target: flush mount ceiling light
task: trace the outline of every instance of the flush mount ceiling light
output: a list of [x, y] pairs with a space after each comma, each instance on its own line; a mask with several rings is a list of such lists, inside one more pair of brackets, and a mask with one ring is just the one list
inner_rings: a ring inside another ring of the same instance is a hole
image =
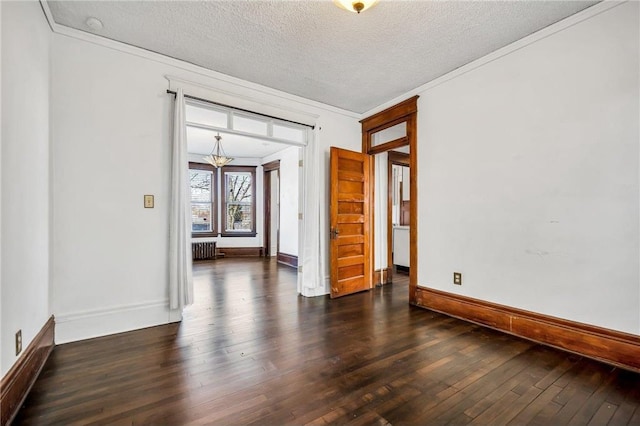
[[359, 13], [368, 9], [374, 5], [379, 0], [333, 0], [335, 4], [344, 9], [352, 12]]
[[[221, 145], [221, 136], [218, 134], [215, 136], [216, 142], [212, 151], [210, 155], [203, 157], [205, 161], [217, 168], [223, 167], [232, 161], [234, 159], [231, 157], [227, 157], [224, 152]], [[213, 154], [214, 150], [216, 153], [215, 155]]]
[[94, 17], [89, 17], [85, 22], [86, 24], [91, 30], [96, 31], [100, 31], [103, 27], [103, 23], [98, 19]]

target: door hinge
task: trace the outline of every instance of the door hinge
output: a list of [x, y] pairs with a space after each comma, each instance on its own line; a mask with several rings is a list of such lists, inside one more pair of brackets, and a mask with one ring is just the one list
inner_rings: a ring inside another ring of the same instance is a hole
[[298, 219], [301, 220], [303, 219], [303, 214], [301, 213], [298, 214]]
[[303, 167], [303, 160], [299, 160], [299, 167]]

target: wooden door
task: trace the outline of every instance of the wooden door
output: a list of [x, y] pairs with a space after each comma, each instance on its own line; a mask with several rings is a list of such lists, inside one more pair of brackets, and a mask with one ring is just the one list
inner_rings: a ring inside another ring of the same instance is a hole
[[369, 230], [370, 222], [369, 190], [371, 155], [331, 147], [330, 158], [331, 167], [330, 222], [330, 261], [331, 297], [334, 298], [365, 290], [369, 290], [372, 286]]

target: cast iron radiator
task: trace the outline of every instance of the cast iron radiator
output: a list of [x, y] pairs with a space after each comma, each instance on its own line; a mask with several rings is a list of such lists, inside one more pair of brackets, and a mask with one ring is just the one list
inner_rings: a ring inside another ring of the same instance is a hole
[[192, 256], [193, 260], [216, 259], [216, 242], [215, 241], [211, 242], [192, 242]]

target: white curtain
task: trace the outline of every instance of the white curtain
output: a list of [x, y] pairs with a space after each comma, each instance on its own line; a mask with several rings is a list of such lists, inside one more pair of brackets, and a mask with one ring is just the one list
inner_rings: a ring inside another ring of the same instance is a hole
[[179, 87], [175, 99], [172, 150], [170, 219], [169, 226], [169, 290], [170, 309], [181, 309], [193, 302], [192, 258], [191, 249], [191, 227], [190, 194], [185, 117], [185, 106], [183, 90]]
[[320, 178], [320, 166], [322, 157], [317, 142], [314, 138], [313, 132], [309, 129], [307, 146], [304, 150], [303, 167], [303, 181], [302, 212], [305, 226], [300, 230], [300, 247], [299, 252], [301, 260], [301, 267], [298, 274], [298, 292], [304, 296], [309, 297], [326, 294], [323, 266], [323, 255], [320, 245], [320, 197], [321, 193]]

